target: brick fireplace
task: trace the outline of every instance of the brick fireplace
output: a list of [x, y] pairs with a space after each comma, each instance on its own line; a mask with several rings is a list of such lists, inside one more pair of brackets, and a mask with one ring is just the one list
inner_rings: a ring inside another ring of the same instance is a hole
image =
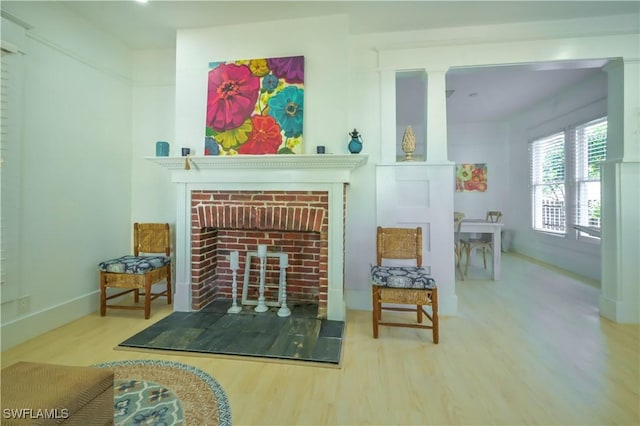
[[[242, 294], [244, 282], [246, 277], [248, 300], [257, 300], [257, 285], [249, 285], [258, 280], [259, 258], [253, 258], [251, 264], [246, 269], [247, 251], [257, 251], [257, 244], [265, 244], [270, 251], [287, 253], [289, 261], [287, 272], [287, 297], [289, 302], [315, 303], [321, 316], [326, 315], [328, 280], [328, 191], [259, 191], [253, 190], [237, 191], [203, 190], [191, 192], [192, 308], [198, 310], [217, 298], [232, 299], [232, 278], [228, 255], [230, 251], [238, 251], [240, 255], [240, 267], [238, 271], [238, 293]], [[265, 288], [267, 300], [278, 301], [279, 259], [267, 258]]]
[[[239, 301], [245, 272], [246, 252], [257, 250], [257, 244], [266, 244], [270, 251], [286, 252], [289, 256], [287, 275], [288, 300], [318, 304], [319, 315], [334, 320], [345, 320], [346, 304], [344, 298], [344, 228], [348, 194], [347, 187], [353, 170], [366, 163], [366, 155], [262, 155], [223, 157], [146, 157], [169, 171], [176, 188], [175, 261], [176, 269], [174, 310], [187, 312], [200, 309], [216, 298], [231, 298], [231, 273], [228, 262], [229, 251], [240, 251], [240, 267], [238, 271]], [[267, 285], [266, 299], [277, 300], [277, 276], [279, 272], [277, 260], [268, 260], [266, 280]], [[258, 260], [254, 258], [249, 266], [250, 277], [257, 276]], [[257, 290], [249, 281], [249, 294], [252, 299]]]

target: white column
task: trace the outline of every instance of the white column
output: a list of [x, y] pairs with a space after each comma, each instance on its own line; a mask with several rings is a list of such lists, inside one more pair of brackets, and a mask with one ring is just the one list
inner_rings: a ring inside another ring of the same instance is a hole
[[445, 78], [446, 70], [431, 70], [427, 69], [427, 88], [426, 113], [427, 117], [426, 130], [426, 162], [438, 163], [447, 161], [447, 130], [446, 107], [446, 83]]
[[[457, 315], [457, 298], [455, 288], [455, 271], [453, 211], [453, 165], [448, 163], [439, 164], [419, 162], [407, 164], [396, 164], [378, 165], [376, 169], [376, 225], [407, 227], [421, 226], [423, 230], [423, 266], [428, 267], [438, 286], [439, 311], [441, 315], [453, 316]], [[411, 197], [417, 193], [423, 193], [420, 197]]]
[[623, 113], [624, 115], [624, 129], [623, 140], [624, 162], [640, 162], [640, 59], [624, 60], [624, 71], [623, 75], [624, 83]]
[[392, 163], [396, 161], [396, 72], [392, 70], [389, 70], [380, 72], [380, 94], [381, 98], [380, 137], [380, 162], [385, 163]]
[[176, 243], [176, 279], [174, 303], [173, 307], [174, 311], [185, 312], [192, 312], [191, 274], [191, 197], [186, 183], [177, 183], [177, 209], [175, 233]]
[[618, 61], [613, 62], [605, 68], [608, 74], [608, 119], [607, 160], [601, 166], [602, 233], [601, 248], [602, 273], [601, 277], [600, 314], [616, 322], [627, 323], [640, 323], [640, 307], [637, 302], [640, 298], [640, 264], [637, 257], [640, 252], [640, 224], [638, 219], [640, 215], [640, 144], [639, 120], [640, 104], [640, 61]]
[[344, 183], [333, 183], [329, 192], [329, 207], [328, 211], [329, 217], [328, 250], [328, 268], [327, 275], [328, 279], [327, 298], [327, 320], [345, 321], [346, 317], [346, 304], [344, 298], [344, 256], [344, 221], [344, 199], [343, 197]]

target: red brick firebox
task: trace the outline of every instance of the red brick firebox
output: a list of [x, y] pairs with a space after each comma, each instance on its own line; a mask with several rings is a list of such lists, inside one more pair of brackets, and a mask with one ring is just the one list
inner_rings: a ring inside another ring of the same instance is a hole
[[[238, 303], [241, 299], [247, 251], [257, 251], [257, 244], [266, 244], [269, 251], [282, 251], [289, 255], [289, 267], [287, 271], [287, 300], [293, 302], [317, 303], [319, 315], [326, 313], [328, 280], [328, 193], [324, 191], [233, 191], [204, 190], [192, 192], [191, 221], [192, 309], [198, 310], [217, 298], [231, 299], [232, 274], [227, 257], [230, 251], [240, 251], [240, 267], [238, 271]], [[277, 301], [279, 267], [277, 258], [268, 258], [265, 283], [266, 300]], [[250, 283], [247, 296], [251, 300], [257, 300], [257, 285], [259, 264], [259, 259], [255, 256], [251, 262]]]

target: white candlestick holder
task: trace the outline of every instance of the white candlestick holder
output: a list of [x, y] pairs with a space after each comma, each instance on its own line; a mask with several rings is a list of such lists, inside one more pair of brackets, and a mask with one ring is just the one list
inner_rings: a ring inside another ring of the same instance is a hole
[[232, 305], [227, 311], [228, 313], [232, 313], [234, 314], [238, 313], [242, 311], [242, 307], [237, 304], [237, 271], [233, 269], [232, 274], [233, 278], [232, 289]]
[[237, 269], [239, 268], [238, 259], [238, 252], [236, 251], [231, 253], [230, 258], [230, 266], [232, 270], [232, 306], [226, 312], [231, 313], [235, 314], [242, 311], [242, 307], [237, 304]]
[[254, 310], [256, 312], [260, 313], [268, 311], [268, 308], [265, 302], [265, 298], [264, 294], [265, 290], [265, 280], [266, 258], [266, 246], [264, 250], [260, 245], [258, 251], [260, 262], [259, 287], [259, 294], [258, 303]]
[[291, 315], [291, 311], [288, 307], [286, 303], [287, 294], [286, 293], [286, 267], [281, 266], [281, 270], [280, 274], [281, 284], [280, 289], [281, 287], [281, 306], [277, 312], [278, 317], [287, 317]]

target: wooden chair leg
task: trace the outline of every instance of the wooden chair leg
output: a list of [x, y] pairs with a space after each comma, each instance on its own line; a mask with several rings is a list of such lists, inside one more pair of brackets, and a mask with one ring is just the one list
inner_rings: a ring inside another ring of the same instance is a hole
[[483, 257], [484, 269], [487, 269], [486, 254], [486, 249], [487, 248], [483, 247]]
[[151, 292], [151, 276], [147, 274], [146, 276], [145, 274], [145, 292], [144, 311], [145, 319], [149, 319], [150, 317]]
[[422, 305], [417, 305], [417, 321], [418, 323], [422, 323], [423, 321], [423, 314]]
[[[464, 273], [462, 267], [462, 255], [463, 247], [459, 246], [455, 247], [455, 254], [456, 266], [455, 264], [456, 269], [460, 272], [461, 278], [464, 282]], [[454, 273], [455, 275], [455, 270]]]
[[166, 288], [167, 292], [167, 303], [170, 304], [172, 303], [172, 287], [171, 278], [172, 274], [171, 270], [171, 266], [170, 263], [167, 267], [167, 284]]
[[375, 288], [372, 288], [372, 300], [373, 308], [372, 317], [373, 335], [374, 339], [378, 339], [378, 327], [379, 329], [378, 323], [380, 319], [381, 312], [380, 311], [380, 298], [378, 293]]
[[100, 315], [105, 317], [106, 313], [106, 275], [103, 271], [100, 274]]
[[468, 271], [469, 267], [470, 257], [471, 248], [468, 244], [465, 249], [467, 258], [466, 260], [465, 275], [468, 275]]
[[140, 290], [136, 289], [134, 291], [134, 302], [137, 303], [139, 302], [139, 291]]
[[432, 307], [432, 322], [433, 340], [436, 345], [439, 341], [439, 330], [438, 307], [438, 303], [437, 288], [433, 290], [431, 303]]

